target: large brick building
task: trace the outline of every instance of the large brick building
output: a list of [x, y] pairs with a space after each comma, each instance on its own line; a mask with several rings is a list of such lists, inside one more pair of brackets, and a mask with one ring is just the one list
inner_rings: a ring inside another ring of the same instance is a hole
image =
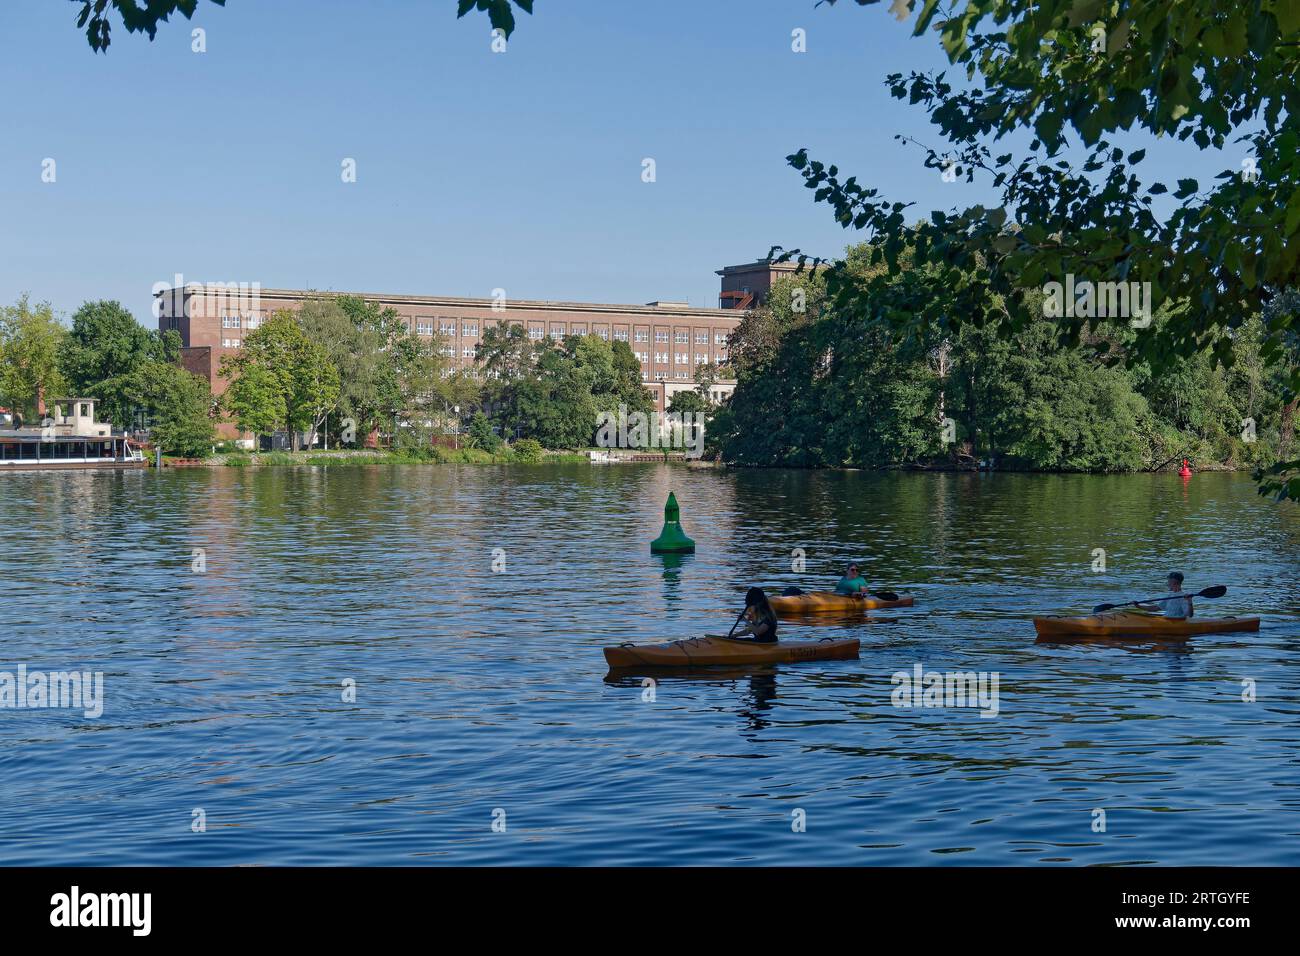
[[[758, 262], [721, 269], [722, 285], [718, 308], [694, 308], [685, 303], [658, 301], [642, 305], [627, 305], [505, 299], [354, 293], [378, 305], [395, 310], [415, 335], [437, 340], [456, 368], [474, 367], [477, 346], [485, 330], [498, 321], [523, 326], [534, 339], [589, 333], [611, 341], [625, 341], [640, 360], [643, 380], [662, 411], [675, 392], [694, 388], [695, 370], [703, 364], [725, 364], [728, 335], [738, 326], [741, 311], [761, 304], [776, 274], [793, 269], [794, 265]], [[184, 366], [208, 380], [215, 395], [223, 392], [228, 382], [219, 375], [222, 358], [239, 350], [243, 336], [276, 311], [297, 308], [308, 298], [344, 294], [275, 289], [229, 283], [192, 283], [158, 290], [157, 312], [160, 330], [177, 329], [182, 339]], [[718, 381], [714, 387], [713, 400], [722, 400], [734, 389], [734, 381]], [[225, 426], [221, 432], [233, 435], [233, 427]]]

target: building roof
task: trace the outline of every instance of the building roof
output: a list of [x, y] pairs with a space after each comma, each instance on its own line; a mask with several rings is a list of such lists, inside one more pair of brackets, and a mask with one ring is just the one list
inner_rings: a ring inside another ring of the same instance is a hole
[[[796, 261], [782, 261], [758, 260], [753, 262], [729, 266], [716, 270], [715, 274], [722, 276], [738, 274], [745, 274], [763, 271], [797, 271], [801, 265]], [[814, 266], [810, 260], [803, 264], [804, 270], [811, 270]]]
[[[578, 302], [554, 300], [531, 300], [506, 298], [507, 311], [514, 309], [538, 311], [573, 312], [618, 315], [647, 314], [661, 311], [672, 315], [738, 321], [737, 309], [693, 307], [688, 304], [662, 301], [643, 305]], [[272, 299], [297, 300], [315, 297], [330, 298], [353, 296], [388, 305], [416, 307], [492, 309], [498, 300], [490, 298], [478, 298], [337, 291], [259, 288], [248, 290], [250, 294]], [[226, 284], [214, 285], [211, 290], [214, 294], [239, 295], [238, 290]], [[184, 287], [187, 295], [210, 290], [201, 283], [189, 283]], [[154, 294], [159, 296], [175, 290], [164, 288]]]

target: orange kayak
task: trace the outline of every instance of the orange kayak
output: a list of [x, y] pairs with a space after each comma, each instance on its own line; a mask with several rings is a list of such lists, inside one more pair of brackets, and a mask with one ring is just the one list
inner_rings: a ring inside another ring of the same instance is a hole
[[1069, 636], [1144, 636], [1170, 638], [1186, 637], [1197, 634], [1248, 631], [1257, 631], [1261, 622], [1257, 617], [1200, 618], [1176, 619], [1135, 611], [1115, 611], [1080, 617], [1053, 616], [1033, 618], [1038, 637]]
[[842, 613], [846, 611], [869, 610], [900, 607], [911, 607], [914, 603], [914, 596], [902, 595], [897, 600], [889, 601], [871, 597], [858, 597], [840, 594], [830, 591], [816, 591], [795, 595], [778, 595], [769, 597], [769, 603], [778, 614], [803, 614], [825, 612]]
[[624, 645], [604, 648], [604, 655], [610, 668], [682, 666], [703, 666], [733, 664], [789, 663], [798, 661], [858, 658], [860, 643], [858, 639], [827, 639], [815, 641], [781, 641], [767, 644], [709, 636], [652, 645]]

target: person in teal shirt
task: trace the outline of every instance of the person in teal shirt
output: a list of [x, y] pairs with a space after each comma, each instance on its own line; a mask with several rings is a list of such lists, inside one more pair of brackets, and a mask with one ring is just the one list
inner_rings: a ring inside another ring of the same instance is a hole
[[836, 584], [835, 593], [839, 594], [859, 596], [865, 595], [869, 589], [866, 581], [861, 575], [857, 563], [849, 564], [845, 576]]

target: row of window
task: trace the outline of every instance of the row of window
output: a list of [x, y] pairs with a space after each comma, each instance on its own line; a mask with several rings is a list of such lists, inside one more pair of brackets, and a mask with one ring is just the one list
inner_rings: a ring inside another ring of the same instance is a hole
[[[221, 319], [223, 329], [257, 329], [264, 319], [258, 315], [241, 316], [226, 314]], [[573, 323], [567, 330], [563, 324], [552, 324], [549, 334], [552, 339], [561, 339], [567, 335], [587, 335], [587, 324]], [[455, 319], [437, 319], [437, 332], [443, 336], [456, 336], [458, 329]], [[415, 331], [420, 335], [433, 336], [435, 328], [435, 318], [422, 319], [416, 318]], [[459, 334], [464, 337], [477, 337], [479, 333], [479, 322], [466, 320], [459, 323]], [[690, 330], [678, 329], [673, 331], [672, 341], [676, 344], [690, 344], [692, 336]], [[548, 335], [544, 324], [529, 325], [529, 335], [531, 339], [540, 340]], [[698, 345], [709, 344], [709, 332], [697, 330], [694, 334], [694, 343]], [[669, 342], [669, 331], [657, 329], [654, 333], [654, 341], [661, 344]], [[640, 343], [649, 342], [649, 331], [642, 329], [634, 332], [634, 341]], [[612, 334], [615, 341], [629, 341], [627, 329], [615, 329]], [[717, 331], [713, 333], [714, 345], [725, 345], [728, 333]], [[609, 328], [601, 327], [594, 330], [594, 334], [607, 341], [611, 338]]]
[[[691, 364], [691, 358], [690, 353], [679, 353], [655, 352], [654, 357], [655, 364]], [[707, 353], [696, 353], [694, 357], [694, 364], [706, 364], [710, 361]], [[643, 352], [634, 352], [634, 354], [642, 364], [649, 364], [651, 354]], [[718, 355], [718, 361], [723, 363], [726, 359], [726, 352], [719, 350]]]

